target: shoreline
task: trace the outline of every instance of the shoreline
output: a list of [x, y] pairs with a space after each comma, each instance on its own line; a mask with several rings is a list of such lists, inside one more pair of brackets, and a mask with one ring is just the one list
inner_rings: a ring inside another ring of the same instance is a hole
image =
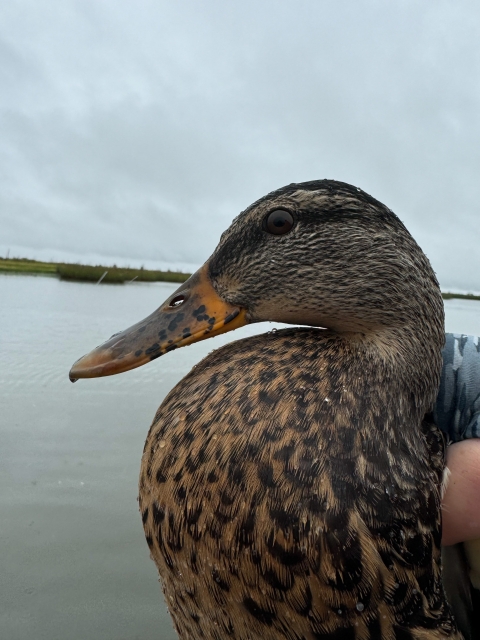
[[42, 275], [55, 276], [61, 279], [82, 282], [88, 282], [112, 284], [123, 284], [138, 280], [144, 282], [168, 282], [181, 283], [187, 280], [191, 274], [177, 271], [165, 271], [117, 267], [116, 265], [110, 266], [98, 265], [94, 266], [75, 263], [43, 262], [34, 260], [14, 258], [0, 258], [0, 274], [5, 273], [31, 275]]
[[[17, 258], [0, 258], [0, 274], [5, 273], [31, 275], [43, 275], [59, 277], [60, 279], [81, 282], [90, 282], [110, 284], [123, 284], [132, 282], [137, 280], [143, 282], [168, 282], [181, 283], [186, 281], [192, 274], [175, 271], [164, 271], [123, 267], [99, 265], [93, 266], [74, 263], [46, 262]], [[447, 300], [453, 299], [472, 300], [480, 300], [480, 295], [470, 293], [442, 292], [442, 299]]]

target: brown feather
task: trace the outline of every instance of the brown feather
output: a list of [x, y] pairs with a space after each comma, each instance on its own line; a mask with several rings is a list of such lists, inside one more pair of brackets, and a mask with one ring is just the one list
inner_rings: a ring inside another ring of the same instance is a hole
[[373, 345], [352, 344], [337, 336], [314, 328], [279, 331], [232, 343], [208, 356], [169, 394], [156, 416], [146, 442], [141, 471], [140, 494], [145, 529], [151, 552], [162, 577], [168, 605], [181, 638], [359, 638], [457, 638], [441, 585], [439, 483], [444, 458], [440, 442], [429, 443], [431, 425], [425, 423], [423, 431], [412, 429], [409, 422], [421, 419], [399, 374], [386, 365], [379, 367], [372, 354]]

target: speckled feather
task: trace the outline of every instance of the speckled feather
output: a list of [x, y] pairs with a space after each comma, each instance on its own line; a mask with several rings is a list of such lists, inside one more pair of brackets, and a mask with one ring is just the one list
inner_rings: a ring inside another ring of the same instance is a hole
[[[270, 319], [327, 326], [332, 330], [288, 329], [231, 343], [207, 357], [171, 391], [158, 411], [146, 441], [140, 477], [140, 505], [148, 544], [161, 576], [168, 606], [181, 639], [292, 640], [401, 640], [460, 639], [443, 592], [440, 563], [440, 488], [443, 465], [443, 440], [429, 417], [438, 384], [443, 336], [443, 310], [438, 285], [427, 259], [395, 215], [368, 195], [340, 182], [322, 181], [284, 188], [253, 204], [234, 221], [208, 263], [211, 281], [223, 300], [246, 307], [251, 321]], [[258, 223], [274, 206], [293, 210], [297, 224], [291, 233], [271, 240]]]
[[[443, 463], [443, 446], [437, 431], [429, 440], [429, 424], [422, 430], [411, 429], [411, 421], [421, 419], [407, 394], [402, 394], [392, 372], [376, 369], [365, 376], [365, 362], [370, 359], [362, 344], [355, 349], [340, 338], [315, 329], [286, 330], [233, 343], [207, 357], [171, 392], [157, 414], [149, 434], [142, 463], [140, 494], [145, 528], [152, 554], [160, 570], [170, 610], [182, 638], [239, 638], [441, 638], [453, 627], [444, 601], [439, 569], [440, 535], [438, 485]], [[383, 393], [374, 394], [387, 382], [393, 393], [387, 403]], [[338, 366], [348, 356], [349, 368]]]

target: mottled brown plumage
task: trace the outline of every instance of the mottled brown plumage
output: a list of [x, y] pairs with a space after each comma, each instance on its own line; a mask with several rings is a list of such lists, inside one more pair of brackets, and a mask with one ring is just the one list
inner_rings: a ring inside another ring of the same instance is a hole
[[[444, 637], [452, 629], [441, 586], [439, 562], [439, 497], [437, 489], [443, 462], [441, 440], [427, 421], [421, 430], [419, 413], [413, 409], [396, 371], [364, 366], [373, 356], [367, 345], [346, 343], [342, 337], [313, 329], [286, 330], [233, 343], [211, 354], [169, 394], [156, 416], [147, 440], [140, 479], [140, 496], [145, 530], [152, 554], [162, 577], [168, 604], [181, 638], [428, 638]], [[439, 628], [409, 636], [405, 629]], [[384, 384], [388, 381], [392, 397], [385, 397]]]
[[[440, 486], [444, 462], [442, 437], [429, 416], [437, 392], [444, 334], [442, 298], [429, 262], [398, 218], [386, 207], [358, 189], [332, 180], [286, 186], [252, 205], [233, 222], [205, 267], [210, 282], [220, 299], [244, 312], [248, 322], [271, 320], [325, 327], [285, 329], [232, 343], [210, 354], [170, 392], [158, 411], [146, 441], [140, 476], [140, 506], [149, 547], [162, 579], [166, 600], [181, 639], [292, 640], [401, 640], [460, 639], [442, 588], [440, 558]], [[279, 208], [288, 210], [295, 222], [288, 234], [272, 235], [265, 226], [266, 215]], [[165, 308], [177, 333], [181, 322], [195, 324], [200, 312], [190, 313], [187, 299], [182, 314]], [[173, 334], [169, 343], [145, 345], [155, 357], [177, 343]], [[192, 296], [187, 284], [176, 292]], [[199, 317], [209, 320], [206, 302]]]

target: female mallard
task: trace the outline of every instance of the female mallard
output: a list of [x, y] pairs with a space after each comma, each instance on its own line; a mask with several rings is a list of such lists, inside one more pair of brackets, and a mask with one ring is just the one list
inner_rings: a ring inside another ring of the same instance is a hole
[[252, 322], [268, 320], [326, 328], [290, 328], [234, 342], [210, 354], [172, 390], [158, 410], [146, 441], [140, 476], [140, 504], [147, 541], [162, 578], [167, 602], [180, 638], [291, 640], [421, 640], [460, 637], [442, 588], [440, 554], [440, 489], [443, 467], [443, 441], [430, 417], [438, 386], [444, 337], [442, 297], [431, 264], [400, 221], [389, 209], [359, 189], [340, 182], [325, 180], [289, 185], [262, 198], [239, 215], [223, 235], [212, 257], [151, 316], [111, 339], [73, 365], [70, 378], [110, 375], [141, 365], [173, 349]]

